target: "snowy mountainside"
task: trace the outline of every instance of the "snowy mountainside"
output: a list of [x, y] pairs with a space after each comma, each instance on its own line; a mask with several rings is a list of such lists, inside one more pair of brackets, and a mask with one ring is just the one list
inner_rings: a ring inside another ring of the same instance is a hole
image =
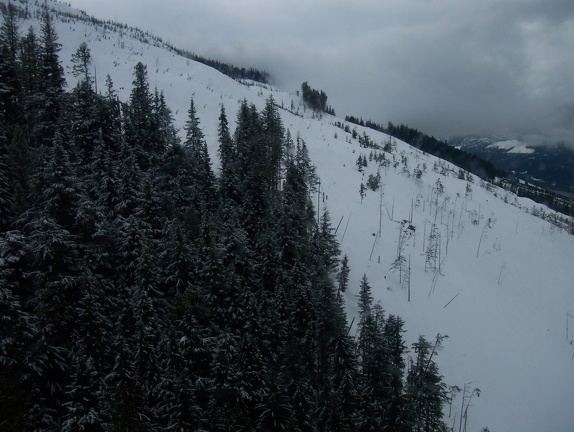
[[[574, 265], [574, 237], [558, 226], [539, 217], [553, 212], [503, 190], [491, 186], [465, 172], [461, 180], [459, 169], [382, 133], [354, 125], [358, 136], [367, 136], [376, 149], [362, 147], [353, 135], [334, 125], [342, 119], [311, 112], [297, 95], [265, 85], [244, 85], [204, 65], [181, 57], [159, 44], [149, 44], [125, 31], [107, 29], [89, 21], [53, 14], [69, 87], [75, 86], [70, 59], [83, 40], [92, 52], [100, 92], [109, 73], [122, 100], [128, 100], [136, 62], [147, 64], [150, 87], [164, 92], [167, 105], [172, 109], [176, 127], [183, 129], [191, 96], [194, 100], [217, 172], [217, 121], [221, 103], [232, 120], [242, 99], [246, 99], [262, 109], [270, 94], [281, 109], [284, 126], [306, 143], [321, 183], [312, 197], [320, 212], [327, 208], [344, 254], [349, 255], [351, 288], [347, 295], [348, 314], [354, 316], [360, 278], [366, 273], [374, 295], [388, 313], [399, 314], [405, 321], [409, 346], [422, 333], [431, 341], [438, 333], [449, 336], [437, 361], [446, 384], [481, 389], [481, 398], [474, 398], [468, 411], [467, 430], [478, 431], [487, 426], [492, 431], [574, 431], [574, 416], [571, 407], [574, 396]], [[459, 393], [444, 421], [458, 431], [462, 399]], [[360, 194], [360, 188], [380, 172], [381, 189]], [[74, 12], [62, 3], [47, 2], [49, 6], [68, 13]], [[21, 31], [40, 24], [34, 20], [20, 22]], [[360, 172], [356, 163], [359, 157], [368, 162]], [[390, 143], [390, 153], [381, 149]]]

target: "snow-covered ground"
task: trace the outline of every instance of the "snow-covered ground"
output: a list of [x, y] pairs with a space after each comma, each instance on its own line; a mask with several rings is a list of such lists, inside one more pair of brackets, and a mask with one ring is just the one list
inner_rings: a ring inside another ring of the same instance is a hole
[[494, 148], [506, 149], [508, 153], [532, 154], [536, 151], [535, 150], [526, 146], [527, 145], [517, 140], [508, 140], [504, 141], [499, 141], [491, 144], [486, 148], [496, 147]]
[[[480, 398], [474, 396], [468, 412], [467, 430], [477, 432], [487, 426], [491, 432], [508, 431], [535, 432], [545, 431], [572, 432], [574, 426], [574, 236], [531, 214], [535, 203], [495, 188], [490, 188], [472, 175], [473, 183], [458, 179], [459, 170], [397, 140], [393, 154], [385, 153], [391, 165], [380, 168], [382, 191], [368, 191], [363, 201], [359, 193], [360, 185], [377, 172], [378, 164], [370, 160], [363, 174], [357, 170], [356, 159], [363, 154], [369, 159], [371, 149], [360, 147], [358, 140], [332, 124], [343, 120], [327, 115], [317, 119], [295, 94], [266, 87], [243, 85], [204, 65], [182, 58], [160, 46], [154, 46], [131, 38], [129, 29], [118, 31], [68, 19], [55, 22], [62, 49], [60, 57], [65, 66], [69, 85], [74, 86], [69, 59], [83, 40], [91, 50], [99, 90], [103, 92], [106, 74], [111, 76], [121, 99], [129, 98], [135, 63], [147, 64], [150, 87], [164, 91], [167, 104], [172, 108], [176, 126], [183, 129], [192, 96], [215, 163], [217, 146], [217, 121], [221, 103], [225, 106], [231, 124], [241, 100], [245, 98], [261, 109], [271, 93], [279, 106], [291, 109], [292, 103], [299, 116], [281, 109], [284, 126], [305, 141], [321, 182], [321, 195], [312, 197], [321, 209], [328, 208], [344, 253], [348, 254], [351, 267], [351, 286], [347, 300], [349, 316], [356, 314], [356, 295], [363, 272], [368, 276], [375, 297], [388, 313], [398, 314], [405, 320], [409, 345], [423, 333], [431, 342], [438, 333], [449, 336], [437, 361], [447, 385], [481, 389]], [[405, 219], [414, 227], [413, 235], [402, 242], [402, 254], [410, 264], [410, 302], [407, 285], [399, 283], [399, 273], [389, 269], [396, 258], [401, 224]], [[432, 224], [437, 225], [437, 270], [430, 268], [426, 253]], [[379, 145], [388, 142], [389, 136], [359, 126], [349, 125]], [[448, 424], [458, 431], [461, 408], [460, 392], [453, 403]], [[413, 170], [418, 167], [424, 171], [420, 180], [413, 178]], [[35, 22], [20, 22], [22, 34], [30, 25], [39, 26]], [[445, 191], [437, 194], [437, 180]], [[68, 10], [67, 6], [58, 3], [58, 8]]]

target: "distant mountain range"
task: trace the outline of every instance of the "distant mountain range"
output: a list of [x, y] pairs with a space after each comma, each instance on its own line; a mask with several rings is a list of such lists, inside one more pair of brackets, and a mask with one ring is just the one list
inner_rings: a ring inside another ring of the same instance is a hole
[[449, 138], [448, 144], [476, 155], [490, 162], [497, 168], [540, 187], [573, 196], [574, 192], [574, 151], [563, 144], [559, 144], [547, 146], [530, 146], [518, 140], [496, 137], [458, 136]]

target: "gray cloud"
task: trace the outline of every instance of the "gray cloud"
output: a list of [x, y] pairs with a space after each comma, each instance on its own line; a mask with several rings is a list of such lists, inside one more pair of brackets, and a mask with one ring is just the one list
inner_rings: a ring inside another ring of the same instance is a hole
[[98, 17], [114, 19], [149, 30], [176, 45], [206, 56], [242, 65], [264, 68], [272, 73], [282, 88], [293, 91], [305, 80], [328, 93], [330, 103], [340, 115], [351, 114], [381, 122], [405, 123], [440, 137], [463, 133], [488, 133], [515, 136], [535, 135], [574, 142], [574, 126], [566, 108], [574, 105], [574, 49], [574, 3], [570, 0], [474, 0], [462, 2], [458, 0], [361, 0], [353, 2], [346, 0], [168, 0], [161, 2], [153, 0], [72, 0], [72, 4]]

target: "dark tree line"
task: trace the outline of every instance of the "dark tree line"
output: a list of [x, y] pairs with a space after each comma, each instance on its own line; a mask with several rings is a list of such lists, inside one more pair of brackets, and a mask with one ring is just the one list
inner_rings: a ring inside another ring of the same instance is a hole
[[497, 177], [506, 177], [505, 173], [495, 168], [493, 164], [477, 156], [460, 149], [450, 146], [446, 143], [403, 124], [397, 126], [390, 122], [386, 128], [370, 120], [364, 121], [353, 116], [346, 116], [346, 121], [373, 129], [387, 134], [403, 141], [427, 153], [431, 154], [449, 162], [474, 174], [483, 179], [493, 180]]
[[171, 47], [175, 52], [180, 55], [213, 68], [230, 77], [237, 80], [247, 79], [266, 84], [269, 84], [271, 80], [271, 75], [266, 71], [261, 69], [240, 67], [235, 65], [217, 60], [207, 58], [179, 48]]
[[404, 141], [419, 149], [449, 162], [474, 174], [483, 179], [493, 180], [497, 177], [504, 177], [505, 173], [496, 169], [492, 163], [478, 157], [458, 148], [452, 147], [441, 141], [433, 137], [427, 135], [417, 130], [404, 125], [396, 126], [389, 122], [387, 127], [384, 132], [396, 138]]
[[40, 35], [30, 30], [21, 38], [13, 8], [7, 7], [0, 42], [0, 429], [7, 431], [119, 431], [190, 430], [221, 431], [274, 430], [297, 431], [443, 431], [441, 408], [446, 396], [429, 345], [422, 336], [415, 346], [416, 357], [406, 369], [403, 321], [374, 304], [366, 276], [361, 283], [359, 337], [351, 336], [342, 298], [348, 286], [348, 259], [342, 258], [326, 211], [317, 225], [310, 198], [316, 179], [304, 142], [285, 130], [272, 97], [261, 112], [246, 101], [240, 104], [233, 132], [223, 106], [218, 120], [220, 173], [214, 174], [194, 100], [190, 100], [184, 140], [178, 138], [162, 93], [149, 89], [146, 65], [136, 64], [129, 102], [119, 102], [109, 76], [104, 96], [94, 92], [89, 48], [83, 43], [73, 57], [74, 71], [81, 81], [67, 92], [58, 54], [60, 46], [49, 13], [44, 13]]
[[302, 93], [302, 97], [305, 103], [309, 105], [313, 110], [324, 112], [328, 114], [335, 115], [335, 110], [326, 103], [328, 98], [326, 94], [323, 90], [316, 90], [309, 86], [307, 82], [304, 82], [301, 87]]
[[459, 167], [476, 175], [484, 180], [489, 181], [498, 186], [511, 191], [519, 196], [527, 197], [538, 203], [543, 204], [556, 211], [571, 217], [574, 213], [574, 200], [568, 196], [518, 180], [514, 175], [497, 169], [493, 163], [469, 152], [452, 146], [435, 138], [402, 124], [397, 126], [390, 122], [386, 128], [370, 120], [364, 121], [353, 116], [347, 116], [346, 121], [373, 129], [385, 133], [403, 141], [421, 150], [450, 162]]

